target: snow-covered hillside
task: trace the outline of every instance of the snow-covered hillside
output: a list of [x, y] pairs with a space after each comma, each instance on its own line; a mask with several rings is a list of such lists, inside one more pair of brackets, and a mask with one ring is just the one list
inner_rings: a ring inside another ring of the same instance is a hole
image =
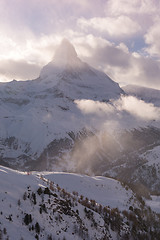
[[[112, 98], [118, 98], [123, 90], [105, 74], [91, 67], [79, 59], [73, 46], [67, 40], [63, 40], [56, 52], [53, 60], [43, 68], [38, 79], [30, 81], [14, 81], [7, 83], [0, 83], [0, 163], [7, 164], [16, 168], [23, 168], [28, 166], [32, 166], [33, 160], [37, 160], [46, 149], [50, 148], [50, 144], [55, 146], [52, 154], [47, 153], [52, 158], [57, 158], [64, 150], [69, 148], [73, 141], [69, 133], [73, 132], [75, 136], [87, 126], [87, 120], [78, 108], [74, 101], [77, 99], [89, 99], [103, 101], [107, 101]], [[56, 143], [60, 141], [60, 145]], [[47, 158], [46, 153], [44, 158]]]
[[147, 239], [146, 237], [157, 239], [160, 229], [156, 226], [151, 232], [147, 227], [151, 228], [157, 224], [159, 220], [157, 216], [146, 206], [144, 201], [136, 196], [131, 190], [124, 186], [124, 188], [118, 181], [103, 177], [90, 177], [82, 175], [73, 174], [38, 172], [31, 173], [15, 171], [5, 167], [0, 166], [0, 181], [1, 185], [0, 198], [0, 235], [1, 239], [23, 240], [34, 239], [49, 239], [62, 240], [83, 239], [87, 240], [92, 239], [98, 240], [107, 239], [113, 240], [122, 239]]
[[79, 196], [81, 195], [86, 197], [89, 199], [93, 199], [98, 203], [104, 206], [109, 206], [112, 208], [119, 208], [120, 210], [124, 210], [131, 205], [133, 206], [137, 206], [136, 199], [132, 191], [122, 186], [120, 182], [116, 180], [109, 178], [98, 176], [100, 177], [92, 177], [84, 175], [75, 174], [67, 173], [47, 173], [49, 174], [44, 174], [44, 177], [56, 183], [63, 188], [68, 192], [72, 193], [73, 191], [77, 191]]

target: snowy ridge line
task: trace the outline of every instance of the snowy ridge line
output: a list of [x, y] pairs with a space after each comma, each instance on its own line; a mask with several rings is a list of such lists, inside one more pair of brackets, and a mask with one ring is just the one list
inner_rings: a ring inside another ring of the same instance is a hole
[[[94, 211], [98, 212], [98, 208], [102, 209], [102, 205], [98, 203], [94, 200], [93, 199], [89, 199], [86, 197], [82, 195], [79, 195], [77, 191], [73, 191], [72, 193], [67, 192], [64, 188], [62, 188], [57, 184], [50, 180], [44, 177], [42, 176], [44, 175], [40, 175], [40, 179], [46, 183], [48, 186], [49, 184], [49, 190], [54, 191], [55, 189], [62, 192], [62, 193], [66, 192], [64, 193], [69, 196], [73, 199], [77, 201], [84, 206], [85, 206]], [[104, 206], [104, 208], [108, 208], [109, 211], [110, 207], [108, 206]], [[37, 176], [39, 176], [38, 173]]]

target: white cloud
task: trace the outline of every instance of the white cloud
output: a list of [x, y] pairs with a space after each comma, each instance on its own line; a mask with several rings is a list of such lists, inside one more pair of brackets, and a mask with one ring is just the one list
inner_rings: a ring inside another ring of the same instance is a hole
[[[93, 115], [94, 114], [99, 117], [104, 121], [102, 125], [106, 124], [108, 120], [112, 120], [111, 119], [115, 122], [117, 121], [118, 124], [121, 124], [126, 117], [124, 113], [124, 111], [128, 113], [130, 117], [131, 120], [133, 117], [141, 121], [160, 120], [160, 108], [156, 107], [152, 104], [151, 103], [147, 103], [132, 96], [122, 96], [117, 100], [113, 100], [111, 104], [97, 101], [89, 100], [81, 99], [83, 100], [76, 100], [75, 103], [76, 103], [78, 108], [85, 114], [89, 115]], [[124, 120], [125, 124], [127, 124], [126, 120], [125, 122]]]
[[89, 31], [95, 31], [95, 30], [99, 33], [107, 33], [110, 37], [115, 38], [126, 38], [136, 35], [143, 37], [143, 33], [144, 35], [150, 26], [151, 27], [153, 23], [156, 16], [159, 16], [160, 2], [155, 0], [135, 0], [131, 1], [125, 0], [107, 0], [104, 9], [104, 13], [99, 16], [94, 17], [86, 18], [82, 17], [77, 21], [78, 25], [84, 30]]
[[99, 32], [108, 33], [110, 36], [115, 37], [120, 37], [124, 38], [128, 36], [131, 36], [135, 34], [141, 30], [141, 28], [137, 23], [127, 16], [120, 16], [116, 18], [109, 17], [101, 18], [102, 17], [97, 17], [89, 19], [81, 18], [77, 21], [78, 26], [85, 30], [86, 29], [91, 28], [96, 30]]
[[39, 75], [41, 67], [35, 64], [27, 63], [26, 61], [22, 60], [17, 61], [13, 60], [2, 60], [4, 61], [0, 61], [0, 78], [2, 82], [4, 82], [13, 79], [24, 80], [37, 78]]
[[146, 49], [147, 52], [152, 56], [156, 56], [160, 57], [160, 29], [159, 31], [160, 27], [160, 18], [156, 18], [154, 23], [148, 30], [144, 37], [145, 38], [145, 42], [149, 45]]
[[[58, 35], [42, 35], [38, 37], [29, 31], [26, 30], [24, 37], [28, 32], [28, 35], [25, 40], [19, 39], [19, 31], [16, 36], [16, 31], [14, 30], [15, 37], [11, 37], [12, 33], [11, 29], [6, 35], [4, 29], [0, 38], [0, 60], [1, 64], [0, 71], [0, 81], [4, 81], [3, 79], [9, 81], [13, 79], [21, 80], [21, 79], [25, 80], [26, 79], [32, 79], [39, 76], [39, 69], [52, 60], [54, 53], [55, 49], [60, 42], [62, 37]], [[1, 69], [5, 70], [5, 75], [3, 70]], [[17, 73], [18, 69], [20, 73]], [[15, 70], [12, 68], [15, 67]], [[28, 69], [28, 72], [25, 70]], [[23, 30], [22, 33], [23, 35]]]
[[142, 119], [146, 121], [147, 120], [160, 120], [160, 108], [156, 107], [151, 103], [147, 103], [132, 96], [126, 96], [128, 97], [123, 97], [117, 101], [115, 105], [117, 106], [118, 110], [123, 111], [123, 110], [126, 111], [132, 115], [138, 118]]
[[155, 14], [157, 11], [157, 7], [160, 6], [159, 2], [155, 0], [134, 0], [130, 1], [126, 0], [108, 0], [106, 4], [106, 6], [105, 10], [107, 14], [114, 16], [118, 16], [122, 14], [130, 15], [133, 14], [139, 15], [140, 14]]
[[[124, 16], [128, 17], [138, 25], [142, 28], [140, 29], [139, 30], [138, 35], [140, 39], [144, 39], [145, 41], [144, 45], [141, 50], [145, 49], [147, 54], [148, 53], [152, 56], [160, 57], [160, 45], [159, 41], [160, 37], [159, 31], [160, 19], [160, 1], [154, 0], [135, 0], [131, 1], [125, 0], [108, 0], [106, 3], [105, 12], [107, 17], [118, 18]], [[145, 43], [150, 46], [146, 47]], [[132, 24], [131, 26], [130, 24], [131, 28], [132, 30]]]
[[101, 116], [105, 114], [112, 113], [114, 110], [112, 106], [103, 102], [96, 101], [90, 100], [75, 100], [75, 102], [80, 110], [85, 114], [95, 114], [96, 112], [96, 115]]
[[129, 52], [129, 50], [127, 46], [122, 42], [116, 47], [118, 48], [124, 52], [128, 54]]
[[[133, 84], [160, 89], [160, 83], [159, 79], [160, 73], [160, 62], [156, 60], [149, 57], [143, 56], [139, 53], [135, 52], [131, 53], [125, 44], [121, 42], [120, 44], [116, 45], [113, 43], [107, 41], [102, 38], [97, 38], [90, 34], [90, 36], [88, 39], [88, 35], [81, 36], [80, 39], [77, 35], [74, 41], [77, 47], [83, 51], [78, 51], [81, 55], [82, 59], [87, 62], [94, 67], [99, 69], [103, 71], [108, 75], [115, 81], [120, 83]], [[90, 45], [90, 38], [94, 44]], [[87, 52], [87, 54], [84, 53]]]
[[[106, 66], [104, 66], [104, 71], [109, 74], [111, 78], [120, 83], [133, 84], [149, 87], [160, 89], [160, 84], [159, 80], [160, 72], [160, 62], [157, 61], [153, 59], [140, 56], [136, 57], [134, 53], [132, 56], [131, 52], [130, 54], [126, 55], [125, 61], [124, 62], [123, 60], [124, 65], [114, 66], [114, 64], [106, 64]], [[127, 62], [128, 59], [128, 62], [125, 66], [125, 62]], [[116, 57], [116, 56], [117, 55], [113, 56]]]

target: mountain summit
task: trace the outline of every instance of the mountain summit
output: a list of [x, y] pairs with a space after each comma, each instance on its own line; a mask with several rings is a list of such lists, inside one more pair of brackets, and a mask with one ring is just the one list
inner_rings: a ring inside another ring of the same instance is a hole
[[53, 60], [45, 66], [43, 68], [40, 74], [40, 77], [43, 78], [52, 74], [56, 74], [66, 70], [68, 71], [71, 68], [75, 70], [75, 69], [79, 68], [82, 64], [81, 60], [78, 57], [76, 51], [74, 47], [68, 40], [64, 38], [61, 43], [57, 48], [55, 52]]
[[63, 39], [60, 45], [57, 49], [54, 56], [54, 60], [57, 62], [64, 62], [66, 63], [74, 60], [77, 59], [77, 54], [75, 48], [73, 46], [67, 39]]
[[112, 80], [104, 73], [95, 69], [84, 62], [78, 57], [76, 51], [71, 43], [67, 39], [63, 39], [60, 45], [57, 49], [54, 57], [52, 61], [45, 66], [43, 68], [40, 74], [40, 79], [44, 82], [48, 82], [58, 88], [58, 91], [63, 92], [63, 95], [69, 97], [73, 99], [89, 99], [104, 100], [108, 100], [111, 98], [119, 97], [119, 95], [124, 92], [119, 86], [119, 85]]

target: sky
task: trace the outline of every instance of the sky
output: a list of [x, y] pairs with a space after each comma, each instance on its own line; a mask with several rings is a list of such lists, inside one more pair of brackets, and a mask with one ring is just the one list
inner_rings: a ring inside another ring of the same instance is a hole
[[160, 0], [154, 0], [79, 0], [0, 0], [0, 82], [11, 81], [12, 79], [21, 80], [33, 79], [38, 77], [43, 66], [53, 59], [55, 50], [63, 38], [67, 38], [74, 46], [80, 58], [94, 67], [103, 71], [110, 77], [121, 85], [133, 84], [160, 89]]

